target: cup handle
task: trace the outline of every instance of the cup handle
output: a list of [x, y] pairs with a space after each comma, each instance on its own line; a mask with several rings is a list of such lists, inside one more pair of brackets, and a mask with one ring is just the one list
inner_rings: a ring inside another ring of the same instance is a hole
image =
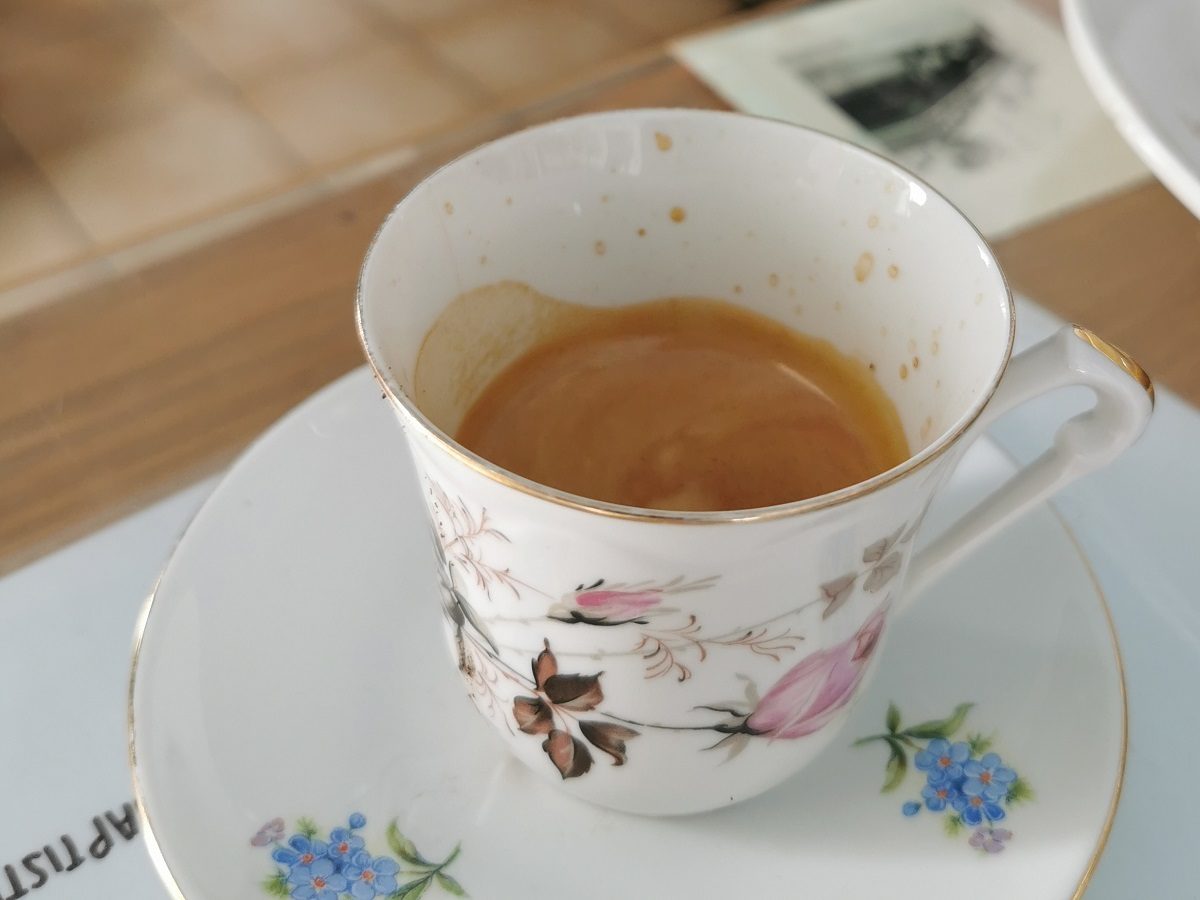
[[1076, 479], [1110, 463], [1142, 434], [1154, 407], [1154, 387], [1148, 375], [1130, 356], [1081, 326], [1064, 326], [1055, 334], [1012, 359], [992, 399], [974, 425], [967, 441], [973, 441], [995, 420], [1021, 404], [1057, 388], [1081, 384], [1093, 390], [1097, 401], [1091, 409], [1068, 420], [1057, 430], [1051, 447], [963, 516], [913, 558], [905, 597], [915, 596], [961, 558], [1009, 522]]

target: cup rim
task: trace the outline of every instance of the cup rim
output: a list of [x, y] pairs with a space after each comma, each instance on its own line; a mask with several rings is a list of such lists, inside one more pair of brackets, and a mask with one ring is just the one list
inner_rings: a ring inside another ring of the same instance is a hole
[[[483, 143], [451, 159], [423, 178], [394, 206], [375, 231], [360, 267], [355, 299], [355, 329], [371, 371], [389, 398], [427, 438], [457, 461], [498, 484], [558, 505], [604, 517], [653, 523], [704, 524], [736, 524], [786, 518], [838, 506], [873, 493], [912, 474], [943, 455], [975, 424], [998, 388], [1011, 359], [1015, 342], [1016, 314], [1011, 287], [985, 236], [957, 205], [910, 170], [876, 152], [820, 130], [774, 118], [731, 111], [677, 108], [643, 108], [607, 111], [562, 117], [522, 129]], [[798, 130], [839, 145], [841, 149], [904, 176], [947, 205], [976, 237], [987, 262], [991, 262], [999, 278], [1009, 326], [1006, 345], [1000, 363], [986, 387], [962, 416], [920, 451], [907, 457], [903, 462], [868, 479], [825, 494], [771, 506], [734, 510], [706, 511], [659, 510], [597, 500], [548, 486], [495, 464], [462, 445], [434, 424], [396, 381], [389, 366], [377, 354], [367, 330], [364, 287], [368, 268], [383, 234], [394, 217], [410, 203], [419, 190], [437, 179], [443, 172], [488, 149], [527, 138], [530, 134], [561, 128], [569, 124], [602, 121], [606, 119], [648, 119], [665, 115], [687, 118], [720, 118], [740, 123], [748, 120], [786, 130]]]

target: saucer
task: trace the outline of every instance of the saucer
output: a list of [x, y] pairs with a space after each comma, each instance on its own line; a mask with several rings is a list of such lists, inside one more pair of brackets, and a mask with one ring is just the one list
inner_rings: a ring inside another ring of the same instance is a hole
[[1196, 38], [1200, 30], [1200, 7], [1190, 0], [1063, 0], [1062, 11], [1067, 38], [1082, 71], [1098, 100], [1143, 161], [1165, 185], [1195, 215], [1200, 217], [1200, 58], [1196, 51]]
[[[1104, 846], [1120, 789], [1127, 744], [1121, 663], [1107, 609], [1081, 549], [1051, 507], [1041, 507], [993, 540], [899, 615], [876, 677], [830, 746], [796, 777], [763, 796], [713, 813], [675, 818], [641, 817], [595, 808], [546, 785], [512, 758], [470, 704], [445, 645], [425, 515], [399, 427], [368, 374], [360, 370], [333, 384], [288, 415], [246, 452], [198, 513], [168, 564], [141, 622], [130, 687], [130, 747], [135, 789], [155, 867], [176, 898], [439, 898], [775, 897], [1012, 900], [1080, 896]], [[1014, 465], [985, 438], [974, 446], [930, 514], [930, 534], [1011, 474]]]

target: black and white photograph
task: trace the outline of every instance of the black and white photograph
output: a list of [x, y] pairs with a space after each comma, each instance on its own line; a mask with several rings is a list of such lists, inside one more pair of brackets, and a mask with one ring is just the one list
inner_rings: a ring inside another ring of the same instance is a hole
[[781, 61], [812, 85], [855, 122], [875, 137], [898, 159], [919, 166], [937, 155], [964, 169], [981, 168], [1004, 151], [1004, 144], [1013, 134], [986, 134], [989, 103], [1012, 109], [1029, 99], [1031, 64], [1006, 52], [984, 25], [963, 11], [953, 10], [914, 20], [912, 33], [890, 34], [891, 40], [868, 42], [849, 48], [836, 46], [826, 53], [801, 51], [784, 56]]
[[1145, 169], [1101, 111], [1075, 67], [1062, 35], [1044, 18], [1016, 0], [912, 0], [847, 0], [803, 8], [769, 21], [678, 41], [674, 53], [726, 100], [743, 110], [817, 128], [877, 150], [934, 184], [971, 215], [990, 236], [1002, 235], [1144, 176]]

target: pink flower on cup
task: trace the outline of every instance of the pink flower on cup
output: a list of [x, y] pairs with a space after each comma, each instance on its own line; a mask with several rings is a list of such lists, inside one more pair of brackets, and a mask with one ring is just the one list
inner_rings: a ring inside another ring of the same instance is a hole
[[646, 614], [660, 605], [663, 592], [661, 588], [625, 589], [603, 587], [603, 580], [588, 587], [581, 587], [565, 597], [563, 601], [550, 609], [548, 616], [565, 622], [598, 625], [618, 625], [628, 623], [647, 624]]
[[885, 605], [879, 607], [853, 636], [844, 642], [809, 655], [781, 677], [759, 702], [755, 710], [745, 721], [745, 730], [774, 739], [795, 739], [814, 733], [829, 723], [836, 713], [847, 704], [861, 680], [883, 630], [886, 614]]

